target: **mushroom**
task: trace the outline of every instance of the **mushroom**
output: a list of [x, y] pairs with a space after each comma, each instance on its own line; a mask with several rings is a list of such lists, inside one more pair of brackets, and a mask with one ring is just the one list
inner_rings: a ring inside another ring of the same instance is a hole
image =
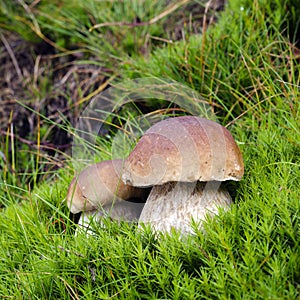
[[123, 162], [120, 158], [116, 160], [108, 160], [89, 166], [82, 171], [79, 175], [74, 177], [69, 187], [66, 199], [68, 207], [73, 214], [82, 212], [78, 225], [84, 227], [88, 224], [91, 217], [96, 221], [100, 220], [104, 215], [119, 221], [123, 220], [129, 222], [138, 220], [142, 209], [149, 193], [149, 189], [133, 187], [124, 184], [120, 178], [123, 166]]
[[242, 177], [244, 172], [242, 155], [230, 132], [224, 127], [213, 121], [193, 116], [183, 116], [166, 119], [155, 124], [147, 130], [125, 161], [122, 179], [125, 183], [137, 187], [153, 187], [140, 216], [139, 223], [148, 223], [157, 231], [170, 232], [172, 228], [179, 230], [184, 234], [193, 232], [191, 225], [191, 220], [198, 222], [203, 221], [207, 213], [218, 214], [219, 208], [228, 209], [233, 200], [221, 182], [231, 180], [239, 181]]

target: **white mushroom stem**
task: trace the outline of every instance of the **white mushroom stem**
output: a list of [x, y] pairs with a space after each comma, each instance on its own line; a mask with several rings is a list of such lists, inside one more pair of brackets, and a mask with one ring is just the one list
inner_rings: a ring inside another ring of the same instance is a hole
[[183, 234], [194, 233], [191, 224], [192, 219], [197, 222], [201, 223], [205, 218], [206, 214], [210, 214], [217, 215], [220, 208], [227, 210], [232, 202], [231, 197], [226, 189], [220, 184], [222, 182], [212, 181], [210, 182], [199, 182], [195, 183], [179, 182], [171, 182], [156, 186], [153, 187], [140, 216], [139, 223], [150, 224], [155, 231], [170, 232], [172, 228], [179, 230]]
[[79, 230], [83, 230], [87, 234], [94, 234], [92, 227], [92, 223], [102, 223], [103, 218], [109, 218], [119, 222], [123, 221], [130, 222], [138, 222], [140, 215], [145, 203], [138, 203], [126, 201], [118, 202], [112, 204], [106, 205], [102, 208], [89, 211], [82, 212], [78, 223], [78, 227], [75, 234], [77, 235]]

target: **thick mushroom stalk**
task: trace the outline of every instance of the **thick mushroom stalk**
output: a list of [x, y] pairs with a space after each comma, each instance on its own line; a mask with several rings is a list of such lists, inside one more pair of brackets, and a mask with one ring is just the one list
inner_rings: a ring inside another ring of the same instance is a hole
[[232, 202], [231, 197], [226, 189], [218, 182], [213, 181], [211, 182], [199, 182], [195, 183], [183, 182], [169, 182], [162, 185], [154, 186], [151, 191], [149, 196], [140, 216], [139, 224], [150, 224], [155, 231], [170, 232], [172, 228], [176, 230], [180, 230], [182, 234], [189, 234], [193, 233], [191, 225], [191, 220], [201, 224], [204, 220], [207, 214], [213, 215], [217, 215], [220, 209], [227, 210]]
[[219, 124], [209, 120], [192, 116], [170, 118], [159, 122], [147, 130], [125, 161], [122, 179], [124, 183], [137, 187], [153, 186], [139, 220], [140, 223], [150, 223], [155, 230], [170, 231], [172, 227], [186, 233], [192, 232], [191, 226], [191, 220], [202, 221], [207, 213], [217, 214], [219, 208], [227, 209], [232, 201], [227, 191], [221, 186], [221, 182], [229, 180], [239, 180], [243, 177], [244, 167], [241, 153], [232, 136], [228, 130]]

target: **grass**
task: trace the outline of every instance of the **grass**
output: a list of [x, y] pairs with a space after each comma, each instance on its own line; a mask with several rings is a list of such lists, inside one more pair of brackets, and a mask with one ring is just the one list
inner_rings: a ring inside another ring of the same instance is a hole
[[[69, 180], [68, 170], [57, 171], [55, 183], [44, 183], [32, 193], [24, 192], [26, 200], [19, 204], [11, 204], [1, 214], [1, 271], [4, 280], [0, 287], [1, 296], [12, 296], [18, 299], [27, 298], [106, 299], [110, 298], [179, 299], [205, 298], [210, 299], [230, 298], [241, 299], [296, 299], [299, 295], [299, 179], [299, 131], [297, 136], [293, 130], [293, 126], [299, 126], [297, 120], [290, 117], [290, 112], [281, 109], [268, 115], [259, 126], [255, 124], [247, 129], [252, 131], [250, 138], [241, 127], [236, 129], [236, 137], [243, 151], [247, 168], [245, 177], [238, 186], [236, 200], [232, 210], [213, 220], [208, 220], [204, 234], [200, 231], [192, 238], [182, 241], [176, 233], [157, 238], [147, 229], [145, 233], [137, 231], [135, 225], [107, 223], [105, 228], [96, 227], [97, 232], [96, 236], [86, 237], [83, 233], [75, 238], [72, 232], [72, 224], [68, 217], [68, 211], [62, 202]], [[278, 127], [278, 121], [288, 118], [295, 120], [284, 127]]]
[[[30, 165], [29, 170], [40, 180], [38, 184], [29, 184], [24, 173], [20, 177], [15, 158], [24, 159], [14, 145], [15, 140], [9, 135], [5, 142], [5, 149], [1, 150], [9, 161], [0, 160], [2, 172], [0, 179], [0, 200], [2, 204], [0, 231], [0, 272], [2, 279], [0, 286], [0, 297], [4, 299], [224, 299], [298, 299], [300, 295], [300, 204], [299, 200], [300, 154], [299, 59], [281, 29], [287, 22], [283, 1], [277, 1], [271, 6], [265, 1], [230, 1], [229, 5], [217, 24], [207, 30], [205, 38], [194, 35], [175, 43], [162, 45], [146, 57], [139, 54], [131, 58], [126, 57], [126, 64], [120, 64], [119, 80], [143, 77], [174, 80], [197, 91], [213, 108], [218, 120], [230, 130], [242, 151], [246, 168], [244, 177], [240, 183], [231, 183], [230, 188], [235, 200], [231, 210], [213, 219], [207, 219], [204, 232], [195, 226], [196, 235], [182, 240], [176, 231], [169, 235], [155, 236], [148, 227], [142, 232], [133, 224], [118, 224], [107, 221], [104, 227], [94, 225], [97, 235], [88, 237], [84, 234], [74, 235], [75, 227], [64, 201], [68, 185], [74, 173], [73, 159], [65, 154], [64, 167], [47, 174], [39, 174], [40, 162], [30, 148], [22, 150]], [[143, 114], [139, 107], [126, 106], [107, 118], [118, 129], [123, 125], [130, 138], [139, 128], [138, 116]], [[98, 160], [111, 158], [118, 149], [114, 142], [122, 144], [123, 140], [118, 131], [110, 133], [111, 138], [100, 138]], [[164, 114], [170, 103], [165, 103], [161, 97], [151, 108], [158, 115]], [[91, 41], [90, 47], [99, 47], [99, 51], [108, 51]], [[124, 34], [122, 27], [109, 34]], [[150, 119], [151, 114], [145, 114], [146, 121]]]
[[181, 17], [183, 23], [192, 16], [185, 16], [184, 11], [187, 7], [189, 1], [169, 1], [168, 5], [161, 1], [96, 1], [73, 1], [65, 0], [48, 3], [39, 2], [29, 5], [19, 0], [17, 5], [1, 1], [2, 12], [0, 16], [0, 20], [5, 20], [1, 27], [10, 30], [18, 32], [26, 39], [37, 41], [46, 40], [49, 44], [63, 53], [74, 52], [83, 52], [85, 59], [93, 55], [95, 63], [102, 64], [106, 67], [111, 66], [113, 61], [119, 65], [126, 63], [127, 59], [138, 54], [148, 54], [155, 45], [159, 44], [161, 39], [176, 38], [172, 32], [175, 27], [174, 21]]

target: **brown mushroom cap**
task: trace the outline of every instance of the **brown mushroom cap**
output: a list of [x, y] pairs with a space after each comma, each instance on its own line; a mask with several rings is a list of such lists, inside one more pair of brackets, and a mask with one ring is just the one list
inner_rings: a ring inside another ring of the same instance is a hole
[[78, 176], [74, 177], [69, 187], [66, 199], [67, 199], [67, 203], [72, 213], [77, 213], [81, 211], [86, 211], [93, 210], [97, 208], [101, 208], [116, 201], [127, 200], [131, 198], [142, 198], [146, 199], [146, 194], [148, 191], [130, 186], [124, 184], [120, 178], [122, 172], [123, 164], [123, 160], [113, 160], [109, 161], [104, 161], [90, 166], [83, 170]]
[[157, 123], [147, 130], [129, 156], [125, 161], [124, 170], [122, 177], [123, 181], [134, 186], [142, 187], [163, 184], [167, 182], [180, 181], [182, 182], [240, 180], [243, 176], [244, 170], [242, 155], [230, 132], [224, 127], [217, 123], [206, 119], [192, 116], [184, 116], [165, 119]]

